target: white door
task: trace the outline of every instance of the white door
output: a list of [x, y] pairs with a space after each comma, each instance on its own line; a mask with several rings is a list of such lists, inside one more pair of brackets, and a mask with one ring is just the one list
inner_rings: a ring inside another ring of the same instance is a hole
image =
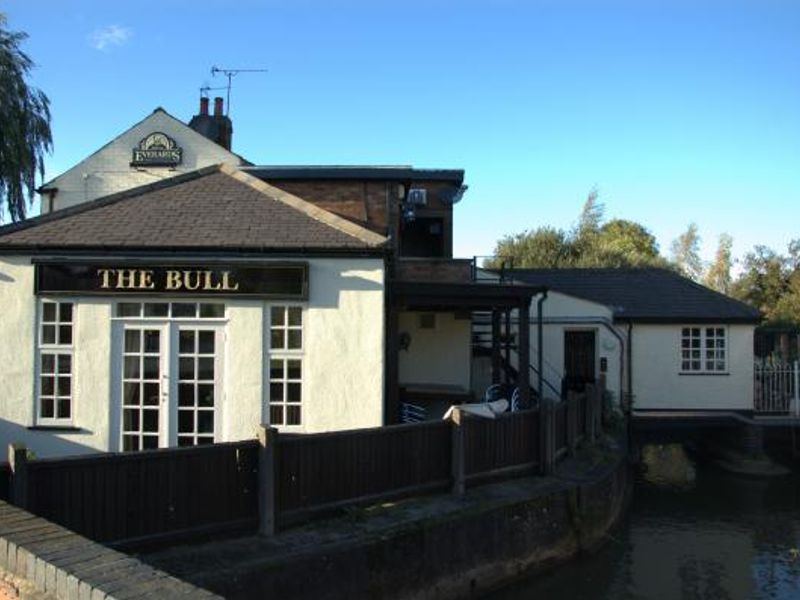
[[223, 334], [221, 328], [213, 326], [163, 322], [151, 323], [122, 324], [121, 341], [121, 449], [125, 451], [212, 443], [219, 439], [222, 390], [222, 366]]

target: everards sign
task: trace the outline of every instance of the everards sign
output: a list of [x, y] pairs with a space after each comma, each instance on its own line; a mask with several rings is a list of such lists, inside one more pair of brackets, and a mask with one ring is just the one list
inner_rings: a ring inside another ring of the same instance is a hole
[[161, 132], [155, 132], [142, 139], [133, 151], [133, 155], [131, 163], [132, 166], [175, 166], [181, 163], [182, 159], [182, 148], [178, 147], [174, 139]]
[[151, 265], [64, 263], [59, 262], [43, 262], [36, 265], [36, 294], [118, 295], [237, 296], [301, 300], [307, 298], [308, 288], [308, 263], [274, 263], [266, 265], [235, 264], [193, 265]]

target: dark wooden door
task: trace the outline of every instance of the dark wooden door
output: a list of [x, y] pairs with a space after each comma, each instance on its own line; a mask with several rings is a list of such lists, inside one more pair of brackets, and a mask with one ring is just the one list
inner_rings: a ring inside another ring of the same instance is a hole
[[564, 383], [565, 391], [583, 391], [587, 383], [594, 383], [596, 378], [595, 371], [596, 341], [595, 331], [565, 331], [564, 344]]

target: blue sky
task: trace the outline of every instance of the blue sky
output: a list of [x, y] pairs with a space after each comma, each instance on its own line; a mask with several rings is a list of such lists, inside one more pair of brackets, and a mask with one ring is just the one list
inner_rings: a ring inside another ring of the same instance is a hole
[[730, 232], [738, 256], [760, 242], [783, 252], [790, 239], [800, 237], [800, 6], [796, 0], [704, 1], [612, 0], [380, 1], [183, 1], [0, 0], [12, 28], [30, 33], [25, 48], [38, 64], [33, 81], [51, 97], [55, 151], [47, 163], [47, 178], [57, 175], [159, 106], [186, 121], [196, 112], [200, 86], [225, 84], [210, 74], [211, 66], [269, 69], [267, 74], [242, 74], [234, 80], [231, 110], [234, 150], [260, 164], [412, 164], [419, 167], [464, 167], [470, 189], [456, 209], [455, 251], [459, 255], [490, 254], [498, 237], [543, 225], [571, 227], [589, 190], [597, 186], [608, 216], [637, 220], [651, 229], [664, 251], [692, 220], [701, 228], [704, 258], [711, 259], [719, 233]]

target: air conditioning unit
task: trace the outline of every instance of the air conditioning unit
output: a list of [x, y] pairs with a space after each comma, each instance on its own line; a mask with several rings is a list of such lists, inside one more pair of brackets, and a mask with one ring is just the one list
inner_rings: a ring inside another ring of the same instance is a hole
[[427, 193], [426, 189], [422, 188], [411, 188], [408, 192], [407, 203], [413, 206], [419, 207], [420, 206], [427, 206]]

